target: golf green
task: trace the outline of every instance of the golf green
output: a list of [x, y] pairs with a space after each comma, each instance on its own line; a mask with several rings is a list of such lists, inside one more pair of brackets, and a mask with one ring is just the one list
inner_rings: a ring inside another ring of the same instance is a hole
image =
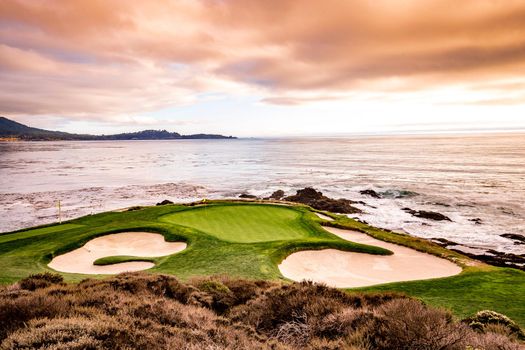
[[264, 242], [282, 240], [292, 240], [310, 237], [316, 235], [302, 221], [300, 212], [285, 207], [267, 206], [256, 206], [239, 205], [235, 206], [215, 207], [205, 207], [179, 212], [162, 217], [161, 221], [193, 228], [214, 236], [224, 241], [245, 243]]

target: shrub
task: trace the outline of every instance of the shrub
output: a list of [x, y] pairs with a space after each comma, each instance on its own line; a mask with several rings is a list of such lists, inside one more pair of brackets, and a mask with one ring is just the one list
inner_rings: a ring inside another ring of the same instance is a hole
[[465, 348], [464, 340], [468, 333], [468, 329], [460, 324], [454, 323], [451, 313], [442, 310], [429, 308], [417, 300], [403, 299], [390, 301], [376, 310], [377, 317], [372, 327], [370, 327], [369, 337], [375, 349], [439, 349], [448, 350]]
[[21, 289], [33, 291], [40, 288], [45, 288], [55, 284], [59, 284], [63, 283], [63, 277], [58, 274], [54, 274], [47, 272], [43, 273], [30, 275], [26, 278], [21, 280], [18, 284]]
[[22, 326], [29, 321], [36, 318], [48, 317], [52, 318], [67, 313], [68, 307], [64, 300], [43, 293], [33, 292], [31, 295], [21, 294], [17, 297], [8, 297], [4, 296], [0, 297], [0, 340], [12, 331]]
[[[518, 339], [525, 340], [525, 334], [515, 322], [508, 317], [502, 314], [489, 310], [485, 310], [477, 312], [474, 316], [469, 318], [462, 320], [467, 324], [473, 329], [480, 332], [486, 332], [490, 331], [494, 333], [494, 332], [505, 333], [516, 336]], [[501, 329], [495, 328], [492, 326], [497, 325], [506, 329], [506, 331]]]
[[[262, 349], [285, 350], [299, 349], [350, 350], [395, 349], [422, 349], [465, 350], [469, 345], [473, 349], [493, 349], [512, 350], [520, 348], [507, 324], [485, 322], [485, 317], [478, 318], [485, 323], [482, 333], [471, 329], [467, 324], [456, 322], [448, 312], [431, 308], [402, 295], [386, 293], [348, 293], [322, 285], [308, 282], [285, 284], [274, 282], [234, 279], [226, 277], [201, 278], [182, 283], [172, 276], [137, 273], [126, 273], [102, 280], [85, 280], [77, 284], [63, 284], [62, 280], [48, 275], [31, 277], [14, 287], [0, 288], [0, 349], [166, 349]], [[46, 287], [40, 287], [40, 281], [51, 283]]]
[[329, 315], [319, 320], [315, 328], [316, 337], [334, 340], [348, 335], [362, 329], [366, 329], [370, 323], [372, 325], [376, 317], [372, 311], [367, 309], [358, 309], [346, 308], [338, 312]]

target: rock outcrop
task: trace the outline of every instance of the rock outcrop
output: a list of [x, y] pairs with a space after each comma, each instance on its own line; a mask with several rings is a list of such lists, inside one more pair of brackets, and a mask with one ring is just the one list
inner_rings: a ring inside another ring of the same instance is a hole
[[274, 192], [273, 192], [269, 199], [278, 200], [282, 199], [284, 197], [285, 193], [283, 190], [278, 190]]
[[367, 190], [363, 190], [359, 191], [360, 194], [372, 197], [377, 199], [381, 198], [380, 194], [375, 191], [376, 190], [370, 189], [365, 189]]
[[336, 213], [341, 213], [348, 214], [361, 212], [361, 210], [353, 206], [354, 202], [347, 199], [334, 199], [324, 196], [321, 192], [309, 187], [308, 187], [297, 191], [296, 195], [290, 196], [283, 199], [285, 200], [305, 204], [310, 206], [315, 209], [328, 211]]
[[[432, 241], [437, 244], [443, 247], [488, 264], [501, 267], [511, 267], [525, 271], [525, 254], [520, 255], [511, 253], [505, 253], [490, 249], [485, 251], [481, 248], [475, 247], [470, 247], [442, 238], [433, 238]], [[503, 234], [502, 237], [503, 237], [508, 234]]]
[[515, 245], [525, 245], [525, 236], [517, 234], [509, 233], [499, 235], [502, 237], [513, 240]]
[[436, 212], [432, 211], [420, 210], [414, 210], [410, 208], [403, 208], [402, 210], [416, 217], [433, 220], [438, 221], [452, 221], [451, 219], [443, 214]]

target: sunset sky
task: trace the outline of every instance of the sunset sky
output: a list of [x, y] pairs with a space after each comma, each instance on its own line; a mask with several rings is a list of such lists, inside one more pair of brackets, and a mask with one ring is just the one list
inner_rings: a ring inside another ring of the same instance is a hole
[[0, 115], [37, 127], [74, 132], [108, 133], [146, 129], [166, 129], [183, 133], [210, 132], [242, 136], [333, 135], [360, 133], [525, 129], [525, 0], [383, 0], [367, 1], [229, 0], [173, 1], [79, 0], [74, 1], [2, 0], [0, 4]]

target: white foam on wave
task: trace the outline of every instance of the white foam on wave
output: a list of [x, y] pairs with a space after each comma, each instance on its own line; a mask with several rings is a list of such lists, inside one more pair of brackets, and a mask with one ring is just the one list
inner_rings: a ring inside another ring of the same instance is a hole
[[[404, 232], [416, 236], [426, 238], [445, 238], [463, 245], [483, 249], [493, 249], [504, 252], [519, 254], [525, 253], [525, 246], [516, 244], [511, 240], [500, 236], [501, 234], [509, 232], [525, 235], [525, 221], [518, 215], [512, 216], [504, 213], [498, 209], [498, 203], [480, 203], [464, 205], [468, 200], [463, 201], [442, 195], [438, 196], [421, 193], [417, 196], [400, 198], [384, 198], [378, 199], [360, 195], [358, 189], [351, 198], [363, 201], [368, 205], [356, 204], [358, 208], [362, 209], [364, 213], [350, 216], [367, 222], [371, 225], [400, 232]], [[402, 210], [406, 207], [417, 210], [427, 210], [441, 213], [449, 217], [452, 221], [438, 221], [416, 217]], [[477, 218], [481, 218], [481, 225], [472, 220]], [[507, 207], [510, 203], [505, 203]]]

